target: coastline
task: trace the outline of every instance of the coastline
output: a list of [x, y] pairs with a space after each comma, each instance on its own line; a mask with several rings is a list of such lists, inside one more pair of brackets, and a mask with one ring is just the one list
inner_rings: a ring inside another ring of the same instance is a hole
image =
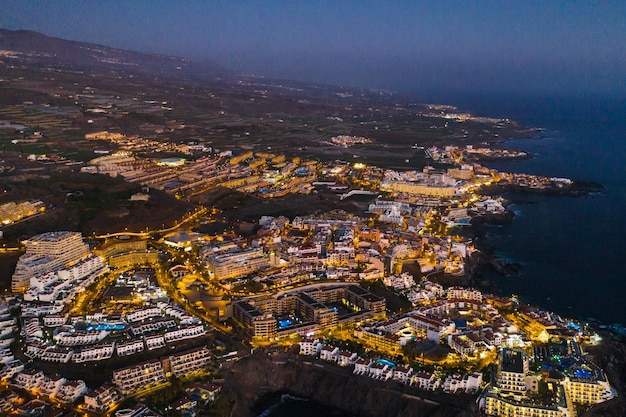
[[[389, 381], [377, 381], [364, 376], [355, 375], [348, 369], [299, 355], [294, 350], [282, 351], [277, 348], [258, 348], [250, 355], [236, 362], [229, 363], [225, 369], [227, 383], [225, 387], [233, 406], [230, 416], [235, 417], [255, 417], [273, 415], [272, 411], [278, 403], [283, 402], [285, 395], [304, 401], [313, 401], [312, 407], [319, 405], [324, 409], [324, 415], [337, 415], [343, 417], [376, 417], [382, 415], [392, 415], [400, 417], [419, 415], [437, 415], [443, 417], [468, 417], [478, 415], [474, 394], [455, 395], [428, 391]], [[626, 337], [603, 331], [601, 344], [587, 348], [586, 353], [605, 369], [609, 378], [619, 395], [613, 400], [590, 407], [580, 417], [626, 416], [625, 380], [626, 374]], [[291, 417], [297, 414], [280, 414]]]

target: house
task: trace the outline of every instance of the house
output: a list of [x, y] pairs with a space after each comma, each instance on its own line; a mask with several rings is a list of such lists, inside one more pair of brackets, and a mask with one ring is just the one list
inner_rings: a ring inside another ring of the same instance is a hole
[[71, 359], [75, 363], [81, 363], [91, 361], [98, 361], [111, 358], [115, 349], [115, 342], [113, 341], [94, 345], [85, 346], [75, 351]]
[[341, 350], [343, 351], [339, 351], [336, 360], [338, 365], [345, 367], [345, 366], [349, 366], [353, 365], [357, 358], [357, 354], [349, 351]]
[[14, 391], [4, 391], [0, 397], [0, 415], [7, 415], [18, 405], [23, 401], [21, 397]]
[[18, 373], [15, 377], [15, 384], [27, 390], [31, 390], [38, 387], [43, 381], [45, 377], [44, 373], [39, 370], [29, 368], [22, 371]]
[[57, 395], [58, 400], [63, 403], [70, 404], [75, 402], [83, 395], [87, 393], [88, 389], [84, 381], [81, 380], [67, 381], [61, 388]]
[[410, 382], [413, 370], [411, 367], [404, 365], [398, 365], [394, 371], [393, 375], [393, 379], [402, 383], [406, 383]]
[[35, 399], [30, 401], [16, 409], [15, 413], [21, 416], [41, 416], [49, 406], [49, 404], [43, 401], [37, 400], [39, 399]]
[[156, 335], [152, 336], [149, 336], [145, 337], [145, 343], [148, 350], [152, 350], [160, 348], [166, 346], [165, 339], [163, 335]]
[[50, 346], [45, 349], [45, 350], [38, 355], [41, 360], [52, 362], [65, 363], [69, 362], [74, 352], [72, 348]]
[[460, 391], [465, 391], [465, 382], [463, 376], [457, 373], [454, 374], [448, 376], [444, 382], [444, 389], [443, 387], [445, 393], [456, 393]]
[[44, 395], [51, 397], [56, 397], [61, 388], [66, 382], [65, 378], [55, 374], [44, 378], [39, 385], [38, 390]]
[[140, 388], [150, 385], [162, 383], [166, 380], [164, 371], [161, 362], [158, 360], [151, 360], [139, 364], [113, 371], [112, 381], [120, 391], [125, 394], [131, 393]]
[[327, 345], [323, 345], [320, 351], [320, 359], [333, 362], [336, 362], [339, 353], [339, 349], [333, 346]]
[[114, 404], [122, 398], [116, 389], [112, 385], [106, 384], [84, 395], [84, 402], [85, 406], [88, 410], [99, 411], [103, 410]]
[[186, 266], [182, 265], [176, 265], [169, 269], [169, 271], [171, 275], [174, 279], [178, 279], [182, 278], [186, 276], [190, 273], [189, 269]]
[[195, 325], [181, 326], [179, 329], [168, 331], [164, 334], [165, 341], [168, 343], [186, 339], [194, 338], [202, 336], [206, 334], [203, 324], [197, 324]]
[[185, 376], [202, 369], [206, 367], [210, 360], [211, 356], [211, 351], [204, 346], [169, 356], [170, 366], [172, 374], [178, 377]]
[[476, 393], [480, 389], [482, 382], [482, 374], [478, 372], [474, 372], [474, 373], [467, 375], [466, 376], [465, 389], [467, 393], [471, 393], [472, 394]]
[[441, 380], [432, 373], [424, 371], [420, 371], [412, 375], [411, 380], [411, 385], [421, 388], [421, 389], [434, 391], [435, 389], [439, 388], [441, 384]]
[[318, 339], [307, 338], [303, 338], [299, 343], [300, 347], [299, 353], [305, 355], [316, 355], [320, 353], [322, 345]]
[[392, 378], [393, 374], [393, 368], [392, 368], [385, 364], [375, 362], [370, 365], [369, 370], [369, 375], [371, 378], [385, 380]]
[[116, 352], [118, 356], [126, 356], [141, 352], [144, 350], [144, 343], [142, 339], [135, 339], [124, 342], [118, 343], [116, 348]]
[[44, 326], [49, 327], [58, 327], [64, 325], [67, 321], [68, 317], [68, 313], [62, 314], [64, 313], [58, 313], [54, 314], [50, 314], [43, 317]]
[[22, 361], [18, 359], [8, 362], [4, 366], [0, 371], [0, 379], [2, 382], [6, 382], [16, 374], [24, 370], [24, 365]]
[[357, 358], [353, 365], [355, 365], [353, 373], [360, 375], [365, 375], [369, 374], [369, 369], [371, 365], [374, 362], [360, 358]]
[[207, 383], [194, 383], [185, 389], [188, 397], [192, 399], [195, 399], [204, 403], [216, 401], [215, 400], [221, 390], [221, 386], [213, 384]]

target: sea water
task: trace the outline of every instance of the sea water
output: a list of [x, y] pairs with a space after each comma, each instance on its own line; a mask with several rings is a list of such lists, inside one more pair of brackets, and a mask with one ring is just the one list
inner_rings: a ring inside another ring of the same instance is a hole
[[597, 97], [584, 99], [502, 98], [465, 103], [465, 107], [485, 115], [510, 118], [531, 127], [546, 128], [539, 139], [509, 139], [503, 146], [529, 151], [534, 156], [530, 160], [490, 163], [486, 165], [499, 170], [598, 182], [604, 186], [602, 192], [583, 197], [548, 196], [512, 193], [505, 196], [521, 203], [512, 207], [517, 215], [512, 222], [501, 227], [487, 228], [489, 243], [496, 247], [498, 256], [519, 262], [523, 267], [519, 274], [505, 277], [492, 275], [499, 292], [505, 294], [516, 293], [524, 301], [564, 315], [582, 319], [595, 318], [608, 324], [617, 323], [626, 326], [626, 309], [623, 302], [626, 289], [626, 114], [625, 101], [609, 100]]

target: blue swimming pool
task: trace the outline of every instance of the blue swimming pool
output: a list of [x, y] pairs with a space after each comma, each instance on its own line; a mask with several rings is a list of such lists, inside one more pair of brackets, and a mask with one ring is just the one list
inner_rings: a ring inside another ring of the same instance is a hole
[[289, 326], [293, 324], [293, 321], [288, 319], [283, 319], [285, 320], [279, 320], [278, 322], [280, 330], [281, 329], [282, 329]]
[[379, 364], [386, 365], [390, 367], [395, 369], [396, 367], [396, 366], [393, 362], [383, 359], [378, 359], [377, 362]]
[[126, 327], [125, 326], [124, 324], [110, 324], [102, 323], [104, 324], [99, 324], [95, 326], [89, 326], [85, 329], [88, 331], [94, 331], [92, 330], [101, 331], [107, 331], [122, 330]]
[[589, 378], [592, 376], [592, 372], [590, 370], [582, 369], [578, 369], [574, 371], [574, 375], [577, 377], [582, 378]]

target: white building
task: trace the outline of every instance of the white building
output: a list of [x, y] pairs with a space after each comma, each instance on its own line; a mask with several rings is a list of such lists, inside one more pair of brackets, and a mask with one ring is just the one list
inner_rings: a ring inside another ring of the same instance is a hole
[[80, 380], [75, 380], [73, 381], [69, 381], [64, 384], [59, 391], [57, 395], [57, 399], [61, 402], [66, 404], [70, 404], [76, 402], [79, 398], [87, 393], [88, 389], [84, 381]]
[[305, 355], [309, 355], [311, 356], [316, 355], [321, 351], [322, 345], [318, 339], [307, 338], [303, 338], [299, 343], [300, 349], [299, 353]]
[[153, 317], [162, 317], [162, 312], [160, 308], [155, 306], [156, 307], [151, 307], [139, 309], [129, 313], [126, 316], [126, 320], [129, 322], [139, 322], [147, 319]]
[[320, 359], [327, 361], [334, 362], [336, 362], [339, 352], [339, 348], [337, 348], [333, 346], [327, 345], [323, 345], [320, 351]]
[[152, 350], [164, 347], [166, 344], [165, 339], [163, 335], [152, 335], [154, 336], [149, 336], [145, 337], [145, 344], [148, 350]]
[[144, 343], [143, 339], [134, 339], [136, 340], [131, 340], [124, 342], [118, 343], [116, 348], [116, 352], [118, 356], [126, 356], [141, 352], [144, 350]]
[[164, 334], [165, 341], [169, 343], [169, 342], [173, 342], [186, 339], [194, 338], [202, 336], [206, 334], [204, 327], [201, 323], [196, 325], [191, 325], [179, 328], [179, 329], [168, 331]]
[[414, 370], [410, 367], [405, 365], [398, 365], [394, 371], [393, 375], [393, 379], [402, 383], [407, 383], [411, 381], [411, 377]]
[[46, 348], [43, 352], [39, 353], [38, 357], [42, 360], [51, 362], [64, 363], [68, 363], [71, 359], [73, 355], [73, 351], [71, 348], [67, 348], [52, 346]]
[[64, 313], [58, 313], [56, 314], [51, 314], [44, 316], [43, 320], [45, 328], [46, 327], [58, 327], [63, 325], [67, 323], [68, 315], [67, 313], [63, 314]]
[[178, 377], [184, 376], [205, 368], [211, 359], [211, 351], [205, 347], [201, 347], [176, 354], [169, 357], [172, 374]]
[[99, 411], [103, 410], [116, 403], [121, 397], [117, 390], [111, 385], [106, 384], [88, 393], [84, 397], [84, 402], [85, 406], [88, 410]]
[[91, 361], [98, 361], [111, 358], [115, 349], [115, 342], [109, 342], [105, 343], [83, 347], [75, 351], [72, 357], [72, 362], [77, 363], [81, 363]]
[[357, 354], [349, 351], [348, 351], [343, 350], [338, 353], [336, 360], [338, 365], [345, 367], [350, 366], [352, 366], [355, 362], [357, 358]]
[[45, 376], [39, 385], [38, 390], [43, 394], [52, 397], [56, 397], [61, 388], [66, 382], [65, 378], [58, 375], [52, 375], [50, 376]]
[[120, 369], [113, 371], [112, 381], [121, 393], [128, 394], [140, 388], [150, 385], [162, 383], [166, 380], [165, 374], [161, 362], [157, 360], [152, 360], [140, 364]]
[[19, 386], [29, 391], [33, 389], [38, 387], [43, 381], [45, 377], [44, 373], [40, 370], [32, 369], [26, 369], [21, 372], [17, 373], [15, 377], [15, 383]]
[[25, 242], [26, 248], [25, 254], [20, 257], [16, 266], [15, 272], [12, 278], [12, 292], [23, 293], [28, 289], [31, 277], [52, 271], [56, 271], [65, 267], [68, 263], [76, 261], [88, 255], [89, 253], [88, 245], [83, 242], [81, 234], [77, 232], [72, 232], [63, 231], [59, 232], [50, 232], [34, 236]]
[[365, 375], [369, 374], [369, 369], [373, 362], [371, 361], [360, 358], [359, 358], [355, 361], [354, 365], [354, 369], [353, 373], [360, 375]]
[[411, 376], [411, 384], [422, 389], [427, 390], [433, 391], [437, 389], [441, 386], [441, 379], [438, 378], [432, 373], [424, 371], [421, 371], [416, 373]]

